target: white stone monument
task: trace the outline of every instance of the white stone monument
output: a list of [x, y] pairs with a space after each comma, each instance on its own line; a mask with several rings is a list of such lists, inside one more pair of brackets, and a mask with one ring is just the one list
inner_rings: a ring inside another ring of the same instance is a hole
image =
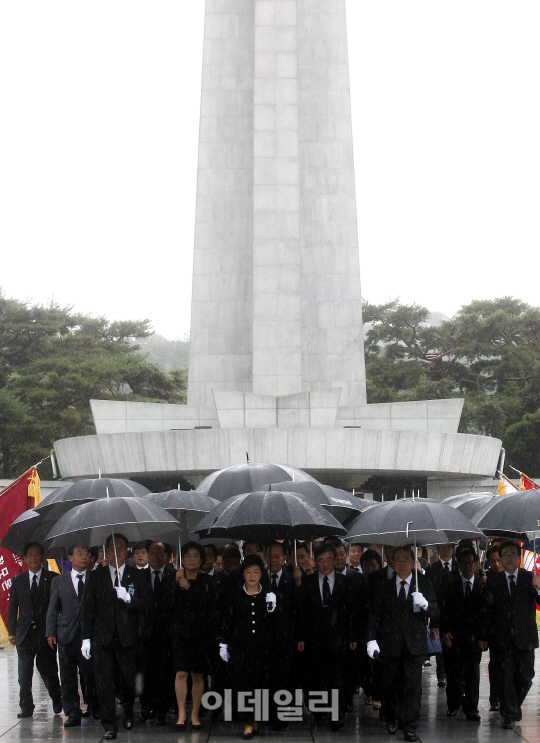
[[60, 441], [54, 445], [64, 477], [86, 476], [101, 469], [109, 474], [182, 474], [194, 483], [210, 471], [243, 461], [248, 450], [252, 460], [284, 462], [305, 469], [326, 481], [357, 488], [371, 474], [411, 474], [436, 479], [450, 477], [477, 478], [494, 474], [502, 442], [491, 438], [457, 434], [463, 399], [367, 405], [366, 391], [345, 6], [345, 0], [206, 0], [188, 394], [187, 406], [101, 401], [91, 401], [98, 436]]

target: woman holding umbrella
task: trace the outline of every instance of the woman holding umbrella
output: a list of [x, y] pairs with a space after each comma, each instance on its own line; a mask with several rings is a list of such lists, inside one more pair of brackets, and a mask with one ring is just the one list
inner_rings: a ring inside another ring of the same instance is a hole
[[173, 648], [173, 656], [175, 672], [175, 689], [179, 712], [176, 728], [183, 731], [186, 727], [186, 716], [185, 706], [187, 691], [187, 677], [191, 672], [193, 706], [191, 716], [191, 727], [200, 730], [199, 711], [204, 688], [204, 676], [209, 673], [209, 651], [216, 634], [214, 578], [202, 572], [201, 568], [205, 560], [205, 549], [197, 542], [186, 542], [181, 549], [182, 566], [176, 573], [176, 588], [174, 597]]
[[[243, 691], [251, 694], [255, 691], [267, 688], [269, 653], [271, 638], [269, 615], [274, 611], [276, 604], [276, 597], [274, 593], [263, 590], [261, 584], [264, 568], [263, 560], [257, 555], [250, 555], [244, 561], [241, 567], [243, 578], [241, 585], [231, 589], [228, 597], [223, 630], [223, 642], [220, 646], [220, 654], [223, 660], [230, 661], [230, 668], [234, 697], [238, 701], [238, 693]], [[244, 740], [250, 740], [259, 732], [253, 712], [243, 713], [245, 719]]]

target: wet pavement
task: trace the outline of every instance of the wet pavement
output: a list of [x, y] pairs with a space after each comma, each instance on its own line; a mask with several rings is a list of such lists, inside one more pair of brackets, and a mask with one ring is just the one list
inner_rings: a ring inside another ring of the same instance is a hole
[[[523, 740], [529, 743], [540, 743], [540, 680], [536, 679], [523, 707], [523, 720], [511, 731], [502, 729], [500, 715], [489, 712], [487, 658], [485, 653], [481, 669], [480, 706], [481, 723], [468, 722], [460, 712], [456, 718], [446, 718], [445, 690], [438, 688], [435, 667], [423, 671], [422, 718], [417, 732], [421, 743], [443, 743], [454, 740], [460, 743], [496, 743]], [[96, 743], [101, 740], [104, 732], [99, 722], [84, 719], [81, 728], [63, 729], [64, 716], [54, 716], [51, 702], [36, 671], [33, 689], [36, 708], [32, 719], [17, 720], [18, 704], [17, 659], [16, 651], [7, 649], [0, 652], [0, 743], [36, 743], [40, 741], [83, 741], [87, 743]], [[289, 740], [295, 743], [328, 743], [337, 739], [347, 743], [354, 741], [390, 741], [403, 740], [400, 733], [392, 738], [378, 719], [378, 713], [363, 704], [363, 696], [355, 695], [355, 711], [346, 717], [346, 726], [339, 732], [315, 728], [307, 717], [304, 723], [291, 723], [286, 731], [272, 732], [269, 727], [263, 727], [258, 738], [277, 741]], [[120, 725], [118, 741], [125, 743], [159, 742], [166, 743], [230, 743], [240, 740], [243, 727], [240, 723], [216, 723], [211, 725], [208, 716], [202, 718], [203, 730], [176, 733], [173, 717], [169, 716], [167, 727], [157, 728], [151, 723], [136, 723], [132, 732], [126, 733]]]

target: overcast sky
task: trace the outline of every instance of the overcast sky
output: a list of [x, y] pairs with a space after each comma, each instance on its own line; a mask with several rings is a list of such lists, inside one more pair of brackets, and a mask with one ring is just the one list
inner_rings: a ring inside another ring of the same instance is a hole
[[[0, 284], [8, 297], [74, 305], [75, 309], [116, 319], [150, 318], [157, 333], [180, 339], [189, 328], [204, 0], [92, 0], [6, 0], [0, 5]], [[540, 95], [540, 3], [536, 0], [452, 0], [347, 0], [349, 49], [363, 298], [376, 303], [396, 297], [451, 315], [470, 300], [512, 295], [537, 306], [540, 233]]]

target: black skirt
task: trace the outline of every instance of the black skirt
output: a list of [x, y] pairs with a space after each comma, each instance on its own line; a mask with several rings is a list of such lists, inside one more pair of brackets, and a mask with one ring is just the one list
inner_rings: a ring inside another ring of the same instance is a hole
[[173, 655], [174, 669], [175, 673], [181, 672], [194, 673], [200, 673], [205, 675], [209, 673], [209, 656], [211, 645], [206, 639], [183, 639], [175, 638], [173, 646]]

